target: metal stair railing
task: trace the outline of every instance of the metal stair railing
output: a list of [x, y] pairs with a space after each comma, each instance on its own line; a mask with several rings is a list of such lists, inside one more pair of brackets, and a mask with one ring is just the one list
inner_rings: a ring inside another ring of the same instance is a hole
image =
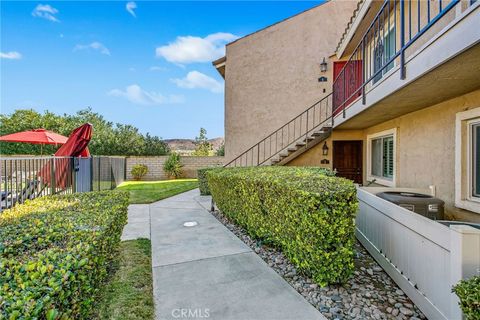
[[301, 143], [303, 147], [307, 148], [310, 139], [312, 141], [311, 134], [318, 132], [321, 128], [329, 128], [333, 127], [333, 108], [332, 93], [330, 93], [279, 128], [239, 155], [223, 166], [226, 167], [249, 166], [256, 166], [265, 165], [274, 157], [297, 143]]

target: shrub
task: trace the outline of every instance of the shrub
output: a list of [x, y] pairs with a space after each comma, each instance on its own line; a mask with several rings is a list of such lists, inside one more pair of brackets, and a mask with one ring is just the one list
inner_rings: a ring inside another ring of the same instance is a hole
[[218, 168], [220, 167], [210, 167], [206, 168], [198, 169], [197, 172], [198, 184], [201, 196], [202, 195], [209, 195], [211, 194], [208, 186], [207, 179], [207, 172], [214, 169]]
[[137, 164], [133, 166], [131, 170], [131, 174], [135, 180], [139, 181], [140, 180], [148, 173], [148, 167], [145, 165], [141, 164]]
[[318, 168], [284, 167], [250, 167], [212, 170], [207, 172], [208, 186], [217, 205], [223, 213], [245, 229], [252, 236], [279, 247], [300, 272], [312, 277], [314, 281], [321, 285], [344, 282], [348, 279], [353, 270], [354, 220], [358, 205], [355, 186], [351, 181], [333, 176], [331, 171]]
[[460, 306], [467, 320], [480, 320], [480, 276], [475, 276], [467, 280], [463, 280], [458, 283], [452, 290], [456, 293], [460, 300]]
[[183, 165], [181, 164], [180, 155], [177, 153], [171, 153], [165, 162], [163, 166], [164, 171], [165, 171], [170, 178], [178, 178], [180, 177], [182, 173], [182, 169]]
[[128, 193], [119, 191], [103, 191], [88, 193], [42, 197], [5, 211], [0, 217], [0, 319], [82, 319], [89, 318], [94, 300], [100, 287], [105, 280], [109, 266], [114, 258], [122, 230], [127, 220]]

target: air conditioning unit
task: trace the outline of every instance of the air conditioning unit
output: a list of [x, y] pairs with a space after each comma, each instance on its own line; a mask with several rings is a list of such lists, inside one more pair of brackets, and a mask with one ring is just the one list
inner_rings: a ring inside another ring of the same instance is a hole
[[388, 201], [393, 203], [401, 207], [419, 214], [433, 220], [442, 220], [444, 217], [444, 201], [441, 200], [430, 195], [415, 193], [392, 191], [387, 192], [382, 192], [377, 194], [377, 196]]

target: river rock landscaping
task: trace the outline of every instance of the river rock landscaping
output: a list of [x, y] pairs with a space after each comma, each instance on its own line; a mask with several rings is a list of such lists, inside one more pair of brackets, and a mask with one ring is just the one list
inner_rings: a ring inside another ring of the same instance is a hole
[[331, 285], [323, 287], [318, 286], [313, 280], [299, 273], [294, 266], [284, 255], [281, 251], [276, 248], [268, 246], [250, 237], [245, 230], [235, 224], [217, 210], [211, 213], [241, 240], [250, 247], [272, 268], [279, 274], [309, 302], [314, 306], [325, 316], [330, 319], [408, 319], [412, 320], [421, 319], [426, 319], [423, 314], [373, 259], [359, 242], [355, 242], [355, 255], [354, 260], [355, 268], [353, 276], [343, 285]]

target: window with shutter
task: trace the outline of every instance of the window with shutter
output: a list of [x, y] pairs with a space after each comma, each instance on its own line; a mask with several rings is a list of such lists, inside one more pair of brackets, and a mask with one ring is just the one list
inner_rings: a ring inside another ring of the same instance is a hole
[[394, 170], [394, 134], [388, 134], [386, 135], [377, 137], [370, 139], [370, 176], [377, 177], [383, 179], [389, 180], [393, 180]]
[[472, 124], [472, 171], [473, 175], [472, 192], [472, 196], [476, 197], [480, 197], [480, 155], [478, 154], [480, 149], [480, 123]]

